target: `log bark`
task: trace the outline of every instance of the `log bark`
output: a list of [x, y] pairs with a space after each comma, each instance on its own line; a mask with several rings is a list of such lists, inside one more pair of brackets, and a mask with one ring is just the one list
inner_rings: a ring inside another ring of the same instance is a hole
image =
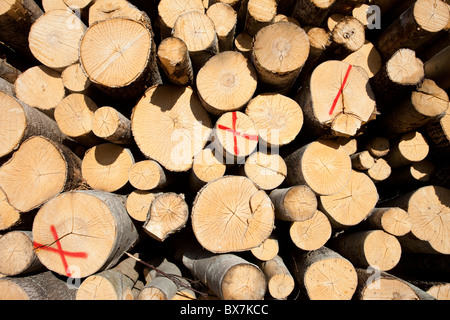
[[5, 60], [7, 59], [1, 59], [0, 57], [0, 78], [1, 78], [12, 84], [14, 84], [19, 75], [22, 73], [21, 71], [10, 64]]
[[[206, 249], [214, 253], [223, 253], [249, 250], [262, 244], [271, 234], [274, 226], [274, 209], [271, 200], [264, 191], [258, 189], [249, 178], [237, 176], [226, 176], [207, 183], [197, 194], [192, 209], [191, 216], [193, 231], [200, 244]], [[218, 192], [221, 196], [219, 200], [217, 196]], [[238, 194], [236, 190], [242, 190]], [[215, 209], [211, 210], [213, 205]]]
[[330, 8], [335, 0], [328, 0], [324, 1], [320, 0], [301, 0], [296, 2], [292, 12], [292, 16], [297, 19], [300, 23], [302, 25], [320, 26], [330, 12]]
[[[132, 248], [138, 240], [138, 234], [135, 226], [127, 213], [123, 198], [114, 194], [98, 190], [80, 190], [63, 193], [47, 202], [39, 211], [35, 218], [33, 229], [34, 246], [39, 259], [48, 269], [64, 276], [71, 276], [75, 273], [79, 278], [84, 278], [105, 270], [110, 269], [118, 263], [124, 252]], [[61, 253], [58, 258], [58, 250], [74, 253], [70, 255]], [[60, 208], [67, 210], [67, 215], [60, 215]], [[96, 215], [98, 219], [92, 219], [92, 215]]]
[[177, 278], [181, 276], [181, 272], [177, 265], [166, 260], [156, 267], [169, 276], [167, 276], [157, 273], [155, 277], [145, 285], [138, 296], [138, 300], [172, 300], [175, 296], [178, 291]]
[[95, 110], [92, 116], [92, 131], [96, 136], [109, 142], [121, 145], [130, 145], [133, 143], [133, 139], [131, 131], [131, 121], [115, 108], [111, 107], [104, 106], [99, 108]]
[[306, 251], [311, 251], [320, 249], [323, 246], [330, 240], [332, 233], [332, 227], [330, 222], [326, 215], [317, 209], [311, 218], [301, 221], [294, 221], [290, 224], [289, 233], [290, 239], [295, 246], [300, 249]]
[[193, 69], [187, 46], [183, 40], [175, 37], [167, 37], [159, 43], [157, 54], [159, 65], [171, 83], [177, 85], [193, 85], [194, 81]]
[[450, 112], [446, 112], [446, 114], [438, 121], [432, 123], [421, 129], [427, 141], [431, 147], [431, 152], [434, 154], [450, 154]]
[[331, 9], [332, 12], [337, 12], [346, 15], [350, 14], [354, 8], [359, 6], [366, 2], [365, 0], [343, 0], [339, 1], [335, 1], [332, 6]]
[[374, 229], [379, 229], [384, 231], [394, 236], [402, 236], [406, 234], [411, 231], [411, 218], [408, 213], [404, 210], [398, 207], [375, 207], [366, 219], [360, 223], [359, 227], [369, 230]]
[[261, 262], [258, 264], [260, 268], [264, 273], [266, 278], [268, 289], [267, 287], [268, 292], [273, 298], [282, 300], [287, 298], [293, 291], [295, 286], [295, 282], [294, 278], [281, 257], [278, 255], [272, 259], [268, 261]]
[[256, 0], [249, 0], [247, 6], [247, 12], [245, 22], [245, 30], [249, 35], [254, 36], [257, 34], [260, 29], [273, 23], [275, 18], [277, 14], [277, 0], [262, 0], [264, 1]]
[[450, 88], [450, 82], [446, 76], [448, 73], [448, 65], [449, 67], [448, 58], [450, 50], [450, 45], [445, 48], [431, 58], [427, 60], [424, 65], [425, 75], [426, 77], [435, 81], [442, 89], [446, 89]]
[[397, 138], [391, 140], [392, 147], [391, 150], [384, 158], [393, 169], [412, 164], [423, 160], [427, 157], [430, 148], [426, 140], [422, 134], [418, 131], [410, 131], [410, 132], [403, 134]]
[[287, 168], [285, 162], [281, 156], [276, 153], [267, 153], [258, 151], [251, 154], [246, 160], [242, 168], [244, 175], [254, 182], [257, 187], [263, 190], [272, 190], [280, 186], [285, 180], [287, 173]]
[[74, 189], [80, 186], [82, 182], [81, 171], [81, 160], [68, 148], [43, 136], [33, 136], [22, 143], [19, 148], [13, 155], [0, 169], [0, 186], [3, 190], [10, 204], [17, 210], [21, 212], [27, 212], [40, 206], [50, 199], [62, 192]]
[[274, 205], [276, 219], [286, 221], [302, 221], [309, 220], [316, 212], [318, 203], [316, 195], [311, 188], [306, 185], [297, 185], [289, 187], [276, 189], [270, 192], [269, 196]]
[[1, 78], [0, 79], [0, 91], [14, 97], [16, 96], [15, 92], [14, 85], [5, 80]]
[[219, 52], [228, 51], [233, 49], [237, 19], [237, 13], [229, 4], [218, 2], [209, 7], [206, 12], [207, 16], [213, 21], [218, 40]]

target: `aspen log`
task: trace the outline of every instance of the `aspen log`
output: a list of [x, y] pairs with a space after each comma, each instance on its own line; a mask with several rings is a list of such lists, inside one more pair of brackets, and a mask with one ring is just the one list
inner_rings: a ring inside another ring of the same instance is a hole
[[357, 285], [357, 273], [350, 261], [346, 259], [336, 252], [324, 246], [314, 251], [294, 251], [292, 271], [293, 275], [310, 300], [350, 300], [355, 292]]
[[8, 277], [0, 278], [0, 299], [3, 300], [66, 300], [75, 300], [77, 288], [73, 286], [69, 286], [67, 282], [50, 271], [46, 271], [38, 273], [22, 276]]
[[323, 195], [319, 196], [319, 210], [326, 214], [334, 228], [339, 229], [344, 229], [358, 224], [368, 216], [377, 203], [379, 199], [378, 191], [374, 183], [365, 173], [353, 170], [352, 169], [350, 179], [344, 188], [337, 193], [329, 195]]
[[243, 57], [245, 57], [250, 60], [251, 59], [252, 47], [253, 37], [248, 34], [246, 31], [240, 33], [235, 37], [234, 42], [234, 50], [239, 52], [245, 56]]
[[27, 212], [40, 206], [50, 199], [62, 192], [70, 190], [79, 187], [82, 181], [81, 172], [81, 160], [68, 148], [60, 144], [42, 136], [33, 136], [22, 143], [19, 148], [13, 155], [0, 169], [0, 188], [2, 188], [10, 204], [17, 210], [21, 212]]
[[148, 191], [134, 190], [127, 197], [126, 204], [126, 208], [128, 213], [133, 220], [144, 223], [148, 218], [150, 206], [152, 202], [160, 193], [157, 193]]
[[223, 160], [222, 156], [217, 156], [215, 150], [210, 145], [206, 147], [194, 157], [193, 162], [192, 168], [190, 172], [189, 180], [192, 187], [197, 191], [201, 189], [206, 183], [224, 176], [227, 167]]
[[[274, 209], [271, 200], [264, 191], [258, 189], [249, 178], [238, 176], [226, 176], [208, 183], [198, 192], [193, 205], [191, 214], [192, 226], [195, 237], [204, 248], [214, 253], [224, 253], [234, 251], [245, 251], [261, 245], [270, 235], [274, 227]], [[218, 192], [221, 196], [218, 200], [217, 196]], [[240, 190], [239, 194], [235, 190]]]
[[[110, 269], [117, 264], [124, 252], [133, 247], [138, 239], [138, 233], [126, 210], [123, 198], [114, 194], [97, 190], [65, 192], [47, 202], [39, 211], [35, 218], [33, 225], [33, 235], [35, 251], [40, 261], [51, 271], [69, 277], [75, 274], [80, 278], [84, 278], [104, 270]], [[65, 209], [66, 214], [61, 214], [61, 207]], [[98, 219], [91, 219], [95, 215]], [[63, 251], [58, 254], [58, 250]]]
[[107, 20], [111, 18], [118, 17], [126, 17], [138, 21], [142, 22], [152, 31], [151, 21], [147, 13], [139, 9], [128, 1], [124, 0], [96, 0], [89, 8], [89, 26], [93, 24], [98, 21]]
[[417, 0], [388, 27], [382, 33], [378, 38], [375, 45], [384, 59], [388, 59], [391, 56], [398, 50], [402, 48], [407, 48], [415, 50], [432, 38], [435, 34], [444, 29], [448, 22], [450, 17], [450, 13], [445, 3], [440, 0]]
[[317, 209], [311, 218], [300, 221], [293, 221], [290, 225], [289, 229], [289, 233], [290, 239], [295, 246], [302, 250], [306, 251], [310, 251], [317, 250], [327, 243], [330, 239], [332, 234], [332, 227], [330, 222], [326, 215]]
[[90, 187], [94, 189], [110, 192], [114, 192], [124, 187], [129, 181], [128, 174], [131, 167], [136, 163], [133, 155], [129, 149], [112, 143], [103, 143], [88, 149], [83, 158], [81, 167], [83, 178]]
[[247, 12], [245, 22], [245, 30], [250, 36], [255, 36], [260, 29], [268, 25], [272, 24], [277, 14], [277, 0], [248, 0], [247, 8]]
[[370, 213], [366, 219], [359, 224], [359, 226], [365, 229], [379, 229], [384, 231], [394, 236], [402, 236], [406, 234], [411, 231], [411, 218], [408, 213], [404, 210], [398, 207], [375, 207]]
[[0, 58], [0, 78], [1, 78], [12, 84], [14, 84], [19, 75], [22, 73], [21, 71], [10, 64], [4, 59]]
[[64, 86], [69, 92], [74, 93], [89, 93], [88, 89], [90, 88], [91, 83], [87, 76], [83, 72], [80, 64], [77, 62], [67, 67], [62, 71], [61, 76], [62, 81]]
[[197, 299], [197, 295], [191, 288], [190, 290], [191, 285], [189, 281], [183, 278], [178, 279], [183, 285], [183, 287], [179, 288], [178, 289], [175, 295], [172, 299], [173, 300], [195, 300]]
[[365, 36], [365, 29], [361, 22], [355, 18], [349, 16], [345, 17], [338, 22], [330, 32], [330, 43], [324, 53], [327, 57], [338, 60], [343, 60], [349, 55], [361, 49], [366, 41]]
[[286, 188], [281, 188], [273, 190], [270, 192], [269, 196], [274, 205], [276, 219], [286, 221], [302, 221], [310, 219], [316, 212], [318, 203], [316, 195], [311, 188], [306, 185], [296, 185]]
[[450, 153], [450, 113], [448, 110], [445, 115], [441, 119], [430, 124], [421, 129], [425, 137], [431, 148], [430, 152], [434, 154], [446, 154]]
[[166, 260], [159, 265], [157, 267], [159, 271], [165, 273], [163, 274], [157, 273], [155, 277], [144, 286], [141, 291], [138, 297], [138, 300], [172, 300], [175, 296], [178, 291], [178, 277], [181, 277], [181, 272], [177, 265]]
[[450, 283], [446, 282], [432, 281], [424, 281], [419, 280], [413, 281], [409, 280], [409, 283], [413, 284], [433, 297], [437, 300], [450, 300]]
[[[180, 172], [189, 170], [192, 166], [194, 156], [204, 148], [211, 133], [213, 126], [209, 115], [204, 109], [196, 93], [191, 88], [172, 85], [157, 85], [148, 89], [145, 94], [138, 102], [134, 108], [131, 118], [131, 126], [134, 139], [141, 152], [147, 157], [159, 162], [166, 170]], [[161, 139], [166, 148], [160, 148], [155, 139]], [[148, 126], [148, 119], [153, 119], [153, 125]]]
[[366, 40], [361, 48], [349, 54], [343, 61], [353, 65], [362, 67], [366, 71], [371, 79], [381, 69], [382, 65], [382, 60], [380, 55], [374, 45], [370, 41]]
[[267, 153], [258, 151], [251, 154], [246, 160], [243, 166], [243, 171], [246, 177], [253, 181], [257, 187], [263, 190], [272, 190], [280, 186], [285, 180], [287, 173], [287, 168], [284, 160], [278, 153]]
[[445, 48], [431, 58], [426, 61], [424, 65], [425, 75], [426, 77], [435, 81], [442, 89], [446, 89], [450, 88], [450, 83], [445, 75], [448, 75], [448, 58], [450, 50], [450, 45]]
[[30, 212], [22, 213], [13, 207], [8, 201], [6, 195], [0, 187], [0, 232], [6, 232], [16, 230], [30, 230], [32, 225], [35, 214], [35, 212]]
[[264, 261], [257, 264], [264, 273], [266, 278], [268, 289], [267, 287], [268, 292], [273, 298], [278, 299], [285, 299], [291, 294], [294, 289], [295, 285], [295, 280], [282, 258], [278, 254], [274, 258], [268, 261]]
[[131, 185], [135, 188], [139, 190], [147, 191], [158, 188], [162, 188], [167, 185], [169, 181], [163, 168], [156, 161], [150, 160], [143, 160], [135, 163], [129, 169], [128, 175], [128, 179]]
[[382, 158], [377, 158], [379, 159], [375, 159], [375, 163], [371, 168], [364, 172], [372, 179], [373, 183], [378, 183], [387, 179], [388, 179], [392, 172], [392, 168], [386, 160]]
[[184, 194], [177, 194], [172, 192], [168, 192], [157, 196], [155, 198], [151, 203], [147, 220], [144, 222], [143, 227], [144, 231], [151, 237], [161, 242], [168, 238], [169, 236], [185, 227], [189, 217], [189, 209], [185, 199]]
[[42, 6], [44, 10], [44, 12], [47, 12], [53, 10], [58, 10], [56, 9], [63, 10], [67, 10], [68, 8], [68, 7], [64, 1], [65, 0], [41, 0]]
[[410, 131], [398, 137], [399, 138], [392, 139], [391, 143], [392, 147], [390, 151], [384, 158], [393, 169], [403, 166], [410, 165], [415, 162], [421, 161], [425, 159], [429, 152], [430, 147], [429, 147], [428, 143], [422, 134], [418, 131]]
[[300, 23], [302, 25], [320, 26], [330, 12], [330, 8], [335, 1], [336, 0], [301, 0], [296, 2], [292, 12], [292, 16], [297, 19]]
[[217, 54], [209, 59], [201, 68], [198, 72], [196, 79], [196, 85], [199, 97], [202, 104], [207, 111], [214, 115], [221, 115], [227, 112], [241, 110], [248, 103], [255, 93], [257, 86], [257, 77], [255, 69], [250, 62], [240, 53], [233, 51], [226, 51]]
[[351, 155], [352, 167], [354, 170], [358, 170], [361, 171], [368, 170], [374, 166], [375, 162], [375, 160], [373, 156], [366, 150], [365, 150]]
[[288, 22], [280, 22], [278, 23], [269, 25], [260, 29], [253, 39], [252, 52], [252, 61], [258, 74], [258, 86], [270, 92], [275, 92], [286, 93], [291, 87], [300, 73], [308, 57], [310, 48], [308, 37], [303, 29], [294, 23]]
[[207, 16], [213, 21], [218, 40], [219, 52], [228, 51], [233, 49], [237, 19], [237, 13], [229, 4], [218, 2], [209, 7], [206, 12]]
[[389, 153], [390, 149], [390, 140], [387, 138], [383, 136], [375, 136], [377, 137], [372, 137], [368, 139], [365, 143], [363, 148], [369, 152], [373, 157], [377, 159], [381, 158], [385, 156]]
[[161, 41], [158, 47], [157, 56], [159, 64], [164, 73], [172, 84], [179, 85], [193, 85], [194, 79], [192, 64], [187, 47], [184, 41], [175, 37], [168, 37]]
[[279, 248], [279, 243], [278, 238], [273, 232], [261, 245], [257, 247], [250, 250], [251, 254], [259, 261], [268, 261], [274, 258], [278, 255], [280, 247]]
[[16, 96], [14, 85], [5, 80], [1, 78], [0, 79], [0, 91], [14, 97]]
[[105, 106], [99, 108], [95, 110], [92, 116], [92, 131], [96, 136], [109, 142], [121, 145], [128, 145], [132, 144], [133, 140], [131, 129], [131, 121], [116, 109], [112, 107]]

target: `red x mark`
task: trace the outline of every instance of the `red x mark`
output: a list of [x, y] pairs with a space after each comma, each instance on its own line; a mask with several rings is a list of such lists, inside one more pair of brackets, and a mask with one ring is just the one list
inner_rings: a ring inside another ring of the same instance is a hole
[[352, 67], [351, 63], [348, 68], [345, 76], [341, 86], [338, 93], [333, 102], [333, 104], [329, 112], [329, 116], [330, 115], [332, 114], [341, 95], [343, 91], [345, 85], [348, 79], [349, 74], [352, 68]]
[[233, 133], [234, 143], [234, 153], [239, 156], [239, 150], [237, 144], [237, 136], [239, 136], [249, 140], [257, 141], [259, 136], [255, 135], [251, 135], [243, 133], [236, 131], [236, 128], [237, 116], [236, 112], [232, 112], [232, 128], [227, 127], [219, 124], [218, 127], [219, 129], [224, 130], [228, 132], [232, 132]]
[[46, 245], [40, 244], [36, 242], [33, 242], [34, 248], [36, 250], [40, 249], [45, 250], [52, 252], [58, 253], [60, 256], [67, 275], [69, 278], [71, 275], [71, 273], [68, 267], [68, 264], [66, 260], [65, 256], [71, 257], [82, 258], [87, 258], [88, 254], [85, 252], [70, 252], [62, 250], [62, 249], [56, 229], [52, 224], [50, 228], [55, 241], [57, 246], [57, 249], [50, 247]]

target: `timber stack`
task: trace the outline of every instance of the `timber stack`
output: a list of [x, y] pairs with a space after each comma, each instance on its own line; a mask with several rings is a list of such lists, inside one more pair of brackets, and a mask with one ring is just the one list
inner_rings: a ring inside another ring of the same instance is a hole
[[266, 300], [348, 300], [385, 299], [426, 300], [449, 299], [450, 225], [450, 39], [450, 0], [152, 0], [13, 0], [0, 3], [0, 300]]

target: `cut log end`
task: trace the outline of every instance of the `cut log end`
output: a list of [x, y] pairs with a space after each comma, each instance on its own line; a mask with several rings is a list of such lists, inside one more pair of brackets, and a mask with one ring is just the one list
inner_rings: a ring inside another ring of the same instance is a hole
[[263, 272], [257, 267], [251, 264], [239, 264], [232, 267], [227, 274], [223, 277], [222, 284], [223, 300], [237, 300], [241, 299], [252, 300], [261, 300], [265, 294], [267, 284]]
[[290, 238], [295, 245], [301, 250], [310, 251], [316, 250], [323, 246], [330, 239], [332, 231], [332, 227], [330, 222], [326, 216], [322, 212], [317, 210], [311, 218], [301, 221], [296, 221], [292, 222], [289, 231]]

